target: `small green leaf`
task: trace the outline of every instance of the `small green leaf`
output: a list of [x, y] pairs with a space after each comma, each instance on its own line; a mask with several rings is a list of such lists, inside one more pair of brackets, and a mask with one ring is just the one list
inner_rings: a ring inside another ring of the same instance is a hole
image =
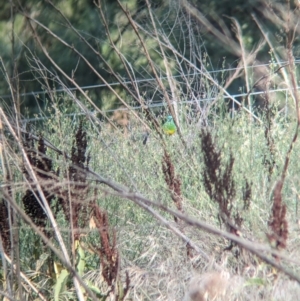
[[108, 298], [108, 294], [105, 294], [105, 295], [101, 293], [101, 291], [98, 287], [94, 285], [89, 281], [86, 282], [86, 283], [91, 290], [95, 293], [96, 293], [97, 297], [102, 299], [99, 300], [106, 300]]
[[81, 276], [82, 277], [84, 273], [85, 265], [86, 262], [85, 257], [85, 253], [83, 249], [80, 245], [79, 243], [77, 248], [78, 260], [77, 269], [79, 276]]
[[261, 278], [250, 278], [250, 280], [249, 278], [245, 284], [245, 286], [251, 286], [255, 285], [257, 286], [261, 286], [265, 284], [264, 280]]
[[69, 276], [69, 272], [65, 269], [62, 269], [61, 271], [54, 287], [54, 299], [55, 301], [59, 301], [59, 296], [65, 289], [67, 278]]

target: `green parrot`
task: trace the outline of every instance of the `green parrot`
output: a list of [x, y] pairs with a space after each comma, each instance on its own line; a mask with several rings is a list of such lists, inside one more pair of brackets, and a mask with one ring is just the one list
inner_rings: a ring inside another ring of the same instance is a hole
[[165, 133], [169, 135], [173, 135], [176, 131], [176, 126], [175, 124], [172, 116], [168, 116], [167, 119], [167, 121], [163, 124], [162, 128], [164, 132]]

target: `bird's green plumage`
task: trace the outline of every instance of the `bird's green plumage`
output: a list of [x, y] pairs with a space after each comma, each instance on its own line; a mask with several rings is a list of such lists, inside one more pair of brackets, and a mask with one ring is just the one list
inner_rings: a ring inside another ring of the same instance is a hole
[[167, 135], [171, 135], [175, 133], [176, 131], [176, 126], [175, 124], [172, 116], [168, 116], [167, 119], [168, 120], [164, 123], [162, 128], [163, 128], [164, 133], [169, 134]]

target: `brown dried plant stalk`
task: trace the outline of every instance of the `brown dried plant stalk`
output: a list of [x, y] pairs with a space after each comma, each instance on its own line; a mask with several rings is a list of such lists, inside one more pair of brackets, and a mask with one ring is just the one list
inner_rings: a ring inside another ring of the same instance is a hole
[[112, 286], [117, 278], [119, 267], [119, 257], [118, 250], [116, 244], [116, 234], [114, 231], [112, 239], [109, 230], [109, 224], [108, 217], [107, 213], [102, 211], [97, 205], [94, 205], [93, 212], [95, 219], [95, 223], [100, 235], [101, 246], [96, 248], [98, 252], [102, 267], [102, 274], [105, 280], [109, 286]]
[[[50, 207], [54, 198], [54, 194], [51, 191], [49, 183], [53, 178], [54, 173], [52, 169], [52, 160], [47, 157], [46, 154], [47, 149], [45, 145], [44, 139], [40, 136], [39, 138], [37, 148], [34, 144], [33, 140], [29, 134], [25, 134], [24, 141], [24, 148], [26, 152], [27, 156], [32, 167], [35, 171], [40, 183], [42, 190]], [[38, 191], [33, 186], [25, 192], [25, 194], [22, 199], [24, 206], [25, 213], [32, 219], [37, 226], [44, 228], [46, 224], [47, 220], [47, 216], [42, 204]], [[29, 183], [33, 182], [26, 169], [24, 167], [24, 173]]]
[[115, 300], [123, 300], [127, 294], [129, 290], [130, 280], [128, 275], [126, 272], [125, 289], [119, 279], [119, 269], [120, 261], [119, 254], [116, 242], [116, 232], [112, 230], [112, 235], [110, 234], [109, 227], [109, 221], [107, 213], [103, 211], [95, 204], [93, 206], [93, 214], [95, 223], [99, 233], [101, 245], [100, 247], [94, 247], [97, 251], [99, 256], [102, 268], [102, 275], [107, 284], [107, 285], [111, 287], [111, 291], [115, 293]]
[[87, 224], [89, 204], [93, 201], [91, 200], [87, 201], [89, 192], [89, 186], [87, 180], [87, 175], [86, 171], [88, 168], [89, 156], [86, 156], [87, 142], [87, 135], [83, 128], [82, 122], [80, 122], [78, 130], [76, 131], [71, 152], [71, 162], [68, 171], [65, 176], [70, 184], [68, 188], [62, 188], [59, 199], [59, 204], [62, 206], [66, 219], [71, 223], [74, 230], [74, 240], [78, 239], [80, 232], [80, 228], [85, 226]]
[[[179, 212], [184, 213], [182, 203], [181, 182], [179, 176], [176, 176], [174, 166], [169, 155], [165, 150], [164, 153], [162, 164], [162, 169], [165, 179], [165, 181], [169, 189], [171, 196], [172, 199], [176, 207]], [[174, 218], [175, 222], [179, 222], [175, 216]]]
[[272, 211], [268, 224], [270, 231], [267, 235], [269, 241], [272, 246], [279, 250], [285, 249], [287, 245], [288, 233], [288, 223], [286, 217], [286, 205], [282, 201], [282, 191], [283, 183], [280, 179], [276, 184], [274, 191]]
[[10, 229], [9, 217], [8, 204], [3, 197], [0, 201], [0, 238], [2, 241], [3, 247], [5, 252], [8, 254], [11, 248]]
[[[235, 184], [233, 178], [233, 169], [234, 159], [231, 154], [228, 163], [223, 169], [221, 158], [221, 151], [217, 150], [210, 133], [204, 130], [202, 130], [201, 136], [202, 150], [204, 158], [204, 170], [203, 179], [205, 188], [207, 193], [212, 200], [218, 204], [219, 208], [219, 218], [224, 224], [229, 232], [239, 236], [239, 229], [243, 221], [238, 211], [233, 216], [233, 203], [236, 193]], [[243, 201], [245, 202], [245, 208], [250, 207], [246, 203], [248, 203], [249, 199]], [[249, 197], [249, 191], [247, 193]]]
[[[178, 175], [176, 177], [175, 173], [175, 169], [170, 156], [167, 152], [165, 149], [162, 164], [162, 168], [165, 179], [165, 181], [169, 189], [171, 196], [172, 199], [178, 211], [182, 214], [184, 214], [184, 211], [182, 203], [183, 199], [182, 197], [181, 186], [181, 181]], [[192, 259], [193, 255], [192, 252], [193, 248], [190, 244], [189, 241], [186, 245], [187, 251], [187, 256]], [[175, 215], [174, 218], [175, 222], [179, 224], [181, 232], [184, 233], [182, 226], [179, 222], [178, 218]]]

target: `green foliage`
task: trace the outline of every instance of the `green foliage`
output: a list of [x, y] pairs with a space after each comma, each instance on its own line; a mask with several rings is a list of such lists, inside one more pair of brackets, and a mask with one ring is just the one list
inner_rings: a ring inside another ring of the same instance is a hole
[[56, 280], [56, 282], [54, 286], [54, 301], [58, 301], [61, 300], [60, 295], [64, 293], [65, 292], [67, 279], [69, 275], [69, 273], [66, 269], [62, 269], [59, 274]]
[[[10, 3], [2, 4], [0, 19], [0, 53], [9, 76], [11, 77], [14, 63], [19, 77], [19, 92], [45, 91], [40, 97], [29, 95], [24, 96], [20, 104], [21, 112], [25, 114], [25, 108], [29, 109], [30, 116], [39, 112], [39, 108], [44, 109], [49, 95], [47, 90], [61, 88], [54, 75], [62, 76], [59, 70], [54, 70], [51, 62], [47, 59], [38, 45], [34, 35], [23, 13], [28, 13], [44, 26], [53, 32], [59, 39], [50, 34], [41, 26], [35, 26], [41, 42], [48, 53], [61, 70], [73, 78], [79, 86], [90, 86], [104, 83], [80, 56], [74, 52], [72, 48], [78, 50], [89, 63], [108, 82], [118, 82], [117, 78], [110, 72], [108, 66], [122, 79], [128, 79], [129, 75], [117, 52], [113, 48], [112, 42], [116, 46], [134, 73], [136, 79], [146, 79], [153, 78], [154, 74], [141, 47], [140, 42], [128, 20], [116, 1], [101, 1], [106, 24], [104, 23], [96, 5], [91, 2], [73, 0], [63, 1], [53, 1], [54, 6], [47, 2], [35, 1], [13, 1], [15, 10], [11, 10]], [[202, 60], [209, 69], [221, 69], [226, 57], [226, 64], [230, 64], [239, 57], [225, 45], [220, 46], [214, 35], [209, 35], [196, 26], [195, 21], [188, 18], [183, 8], [174, 3], [170, 6], [164, 1], [159, 0], [152, 3], [155, 24], [161, 33], [160, 42], [169, 46], [164, 48], [164, 56], [168, 58], [168, 62], [172, 75], [184, 75], [193, 78], [193, 72], [190, 65], [183, 61], [178, 67], [178, 58], [174, 55], [173, 48], [201, 69]], [[251, 16], [251, 12], [261, 18], [265, 4], [261, 1], [236, 1], [225, 1], [222, 5], [217, 1], [191, 1], [207, 18], [216, 29], [222, 31], [223, 26], [227, 26], [231, 38], [235, 41], [234, 33], [230, 32], [233, 17], [239, 22], [243, 31], [246, 50], [251, 51], [261, 37], [256, 25]], [[152, 34], [153, 28], [145, 1], [132, 0], [124, 2], [133, 18], [143, 29], [139, 33], [148, 49], [149, 54], [157, 67], [163, 71], [165, 64], [158, 41]], [[120, 100], [105, 87], [100, 89], [90, 89], [89, 94], [95, 105], [106, 110], [120, 106]], [[165, 96], [153, 86], [150, 82], [146, 82], [141, 92], [145, 95], [159, 99]], [[132, 98], [120, 85], [117, 89], [119, 95], [128, 103], [132, 103]], [[11, 93], [6, 81], [3, 77], [0, 86], [0, 95]], [[229, 90], [235, 93], [245, 84], [240, 80], [235, 80]], [[198, 80], [189, 87], [182, 85], [183, 94], [187, 96], [194, 85], [200, 85]], [[279, 36], [277, 28], [267, 20], [268, 31]], [[36, 80], [39, 73], [51, 70], [47, 75], [47, 80]], [[260, 59], [265, 60], [269, 58], [268, 48], [260, 52]], [[9, 37], [12, 35], [12, 19], [15, 37], [13, 46]], [[7, 97], [4, 102], [11, 108], [11, 100]], [[64, 84], [69, 87], [75, 85], [66, 80]], [[72, 46], [70, 48], [63, 44], [60, 39]], [[111, 41], [105, 30], [106, 25], [108, 29]], [[206, 93], [211, 89], [206, 89], [198, 93]], [[83, 36], [78, 36], [74, 29]], [[205, 50], [201, 45], [205, 42]], [[218, 79], [222, 81], [221, 74]]]

